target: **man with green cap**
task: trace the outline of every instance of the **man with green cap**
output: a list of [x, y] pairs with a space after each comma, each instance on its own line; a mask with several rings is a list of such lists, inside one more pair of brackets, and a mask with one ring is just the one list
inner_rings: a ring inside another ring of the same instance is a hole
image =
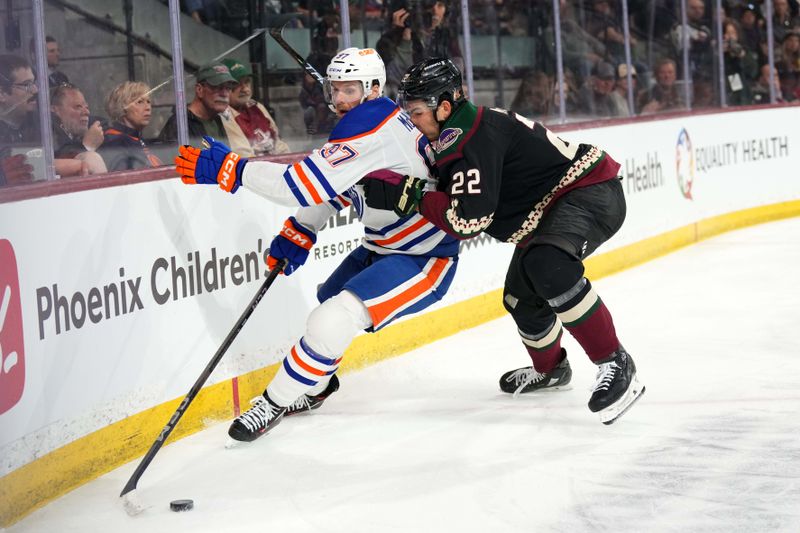
[[[227, 110], [230, 102], [231, 91], [237, 86], [237, 82], [231, 74], [227, 66], [219, 62], [203, 65], [196, 74], [195, 97], [187, 107], [187, 115], [189, 138], [189, 143], [199, 145], [202, 141], [205, 134], [223, 142], [229, 142], [220, 115]], [[161, 141], [173, 143], [177, 141], [177, 118], [175, 112], [164, 125], [159, 137]]]
[[221, 116], [227, 135], [231, 149], [243, 156], [250, 157], [263, 155], [289, 153], [289, 146], [279, 137], [278, 127], [271, 115], [263, 105], [252, 98], [253, 93], [252, 84], [253, 77], [251, 69], [247, 64], [232, 58], [226, 58], [221, 62], [227, 66], [231, 74], [238, 84], [232, 91], [230, 97], [230, 106]]

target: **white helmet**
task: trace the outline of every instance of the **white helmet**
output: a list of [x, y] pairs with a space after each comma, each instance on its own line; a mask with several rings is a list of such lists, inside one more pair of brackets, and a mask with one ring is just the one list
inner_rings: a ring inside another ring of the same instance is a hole
[[327, 75], [324, 86], [326, 102], [335, 111], [331, 98], [330, 81], [362, 81], [363, 95], [361, 103], [365, 100], [370, 93], [372, 87], [376, 82], [379, 86], [378, 93], [382, 97], [386, 79], [386, 75], [383, 61], [374, 48], [361, 49], [353, 47], [340, 51], [332, 60], [327, 69]]

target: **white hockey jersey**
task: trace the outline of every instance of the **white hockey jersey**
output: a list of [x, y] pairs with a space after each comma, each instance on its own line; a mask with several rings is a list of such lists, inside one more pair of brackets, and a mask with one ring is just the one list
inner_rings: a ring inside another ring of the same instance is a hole
[[[333, 212], [352, 205], [366, 229], [363, 245], [367, 248], [381, 254], [400, 253], [416, 255], [456, 256], [459, 242], [437, 228], [418, 213], [400, 219], [393, 211], [373, 209], [366, 205], [363, 186], [358, 185], [359, 180], [371, 172], [389, 170], [399, 174], [430, 178], [433, 155], [427, 139], [416, 129], [408, 116], [388, 98], [379, 98], [361, 104], [346, 114], [333, 130], [327, 143], [301, 161], [288, 166], [267, 162], [251, 162], [246, 165], [243, 174], [243, 183], [245, 187], [278, 203], [303, 206], [296, 215], [297, 221], [318, 233]], [[276, 179], [278, 171], [282, 171], [280, 180]]]

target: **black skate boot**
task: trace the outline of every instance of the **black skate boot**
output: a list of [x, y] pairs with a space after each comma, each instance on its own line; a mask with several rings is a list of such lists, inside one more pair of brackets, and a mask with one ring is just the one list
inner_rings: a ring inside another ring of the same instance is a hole
[[626, 412], [645, 392], [645, 388], [638, 380], [634, 360], [621, 346], [617, 351], [604, 361], [600, 362], [596, 379], [588, 405], [589, 409], [593, 412], [599, 413], [601, 422], [606, 425], [611, 424]]
[[326, 388], [320, 393], [316, 395], [309, 395], [305, 394], [301, 396], [291, 405], [287, 409], [284, 416], [289, 416], [319, 408], [325, 400], [325, 399], [338, 390], [339, 386], [339, 381], [335, 373], [333, 374]]
[[520, 368], [503, 374], [500, 380], [500, 389], [504, 392], [514, 394], [515, 397], [521, 394], [535, 391], [548, 389], [557, 390], [569, 384], [571, 380], [572, 374], [571, 368], [566, 357], [566, 351], [562, 348], [562, 358], [559, 364], [552, 370], [546, 373], [540, 373], [535, 370], [533, 366]]
[[231, 438], [237, 441], [251, 442], [271, 430], [280, 423], [287, 409], [288, 408], [279, 406], [271, 401], [266, 393], [251, 400], [252, 407], [234, 420], [229, 429], [228, 433]]

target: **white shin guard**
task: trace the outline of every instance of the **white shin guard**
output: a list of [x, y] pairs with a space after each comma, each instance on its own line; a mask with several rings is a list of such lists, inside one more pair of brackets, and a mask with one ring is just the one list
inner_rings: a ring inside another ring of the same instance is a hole
[[313, 310], [307, 320], [306, 335], [295, 345], [287, 356], [267, 389], [268, 396], [279, 405], [288, 406], [303, 394], [313, 395], [322, 392], [338, 366], [341, 356], [356, 334], [372, 325], [372, 320], [366, 307], [356, 296], [347, 291], [342, 291]]

